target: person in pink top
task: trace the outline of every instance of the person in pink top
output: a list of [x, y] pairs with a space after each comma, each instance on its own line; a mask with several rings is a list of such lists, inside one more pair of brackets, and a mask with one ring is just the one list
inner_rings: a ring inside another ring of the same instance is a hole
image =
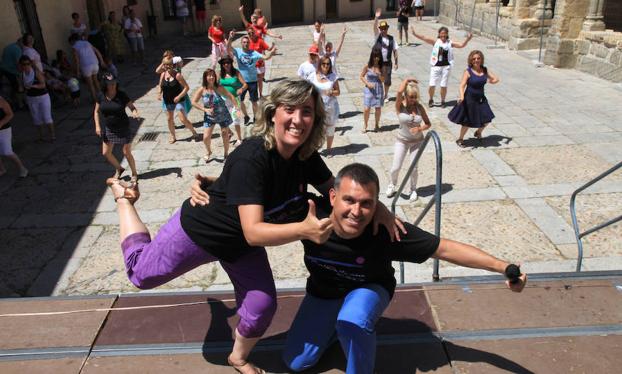
[[208, 37], [212, 43], [212, 52], [211, 50], [212, 61], [211, 68], [215, 67], [218, 61], [223, 57], [227, 55], [227, 50], [225, 41], [224, 30], [222, 27], [222, 17], [218, 15], [214, 15], [212, 18], [211, 25], [208, 31]]

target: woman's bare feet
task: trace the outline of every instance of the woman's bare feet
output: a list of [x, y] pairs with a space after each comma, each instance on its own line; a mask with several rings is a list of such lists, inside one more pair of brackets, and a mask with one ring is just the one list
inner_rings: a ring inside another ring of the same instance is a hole
[[127, 184], [119, 179], [113, 178], [107, 178], [106, 183], [111, 189], [113, 193], [115, 202], [116, 202], [120, 199], [125, 199], [133, 205], [138, 199], [140, 194], [138, 187], [138, 182], [131, 184]]
[[233, 362], [230, 355], [227, 359], [229, 365], [235, 369], [238, 373], [247, 374], [265, 374], [265, 371], [262, 369], [257, 367], [251, 363], [244, 360]]

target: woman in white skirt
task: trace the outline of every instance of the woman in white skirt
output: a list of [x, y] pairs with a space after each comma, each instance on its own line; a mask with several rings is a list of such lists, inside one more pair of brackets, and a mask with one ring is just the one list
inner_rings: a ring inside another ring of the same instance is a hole
[[[416, 154], [424, 138], [423, 132], [431, 127], [430, 122], [425, 109], [420, 102], [420, 95], [418, 87], [418, 82], [413, 78], [407, 78], [401, 84], [398, 90], [396, 101], [396, 110], [400, 126], [396, 137], [396, 141], [394, 147], [394, 156], [390, 174], [391, 181], [387, 189], [387, 197], [391, 197], [396, 194], [399, 172], [405, 157], [409, 151], [411, 155], [411, 161]], [[418, 196], [416, 191], [416, 187], [418, 176], [418, 170], [414, 167], [411, 177], [411, 186], [410, 202], [417, 200]]]
[[326, 149], [326, 153], [330, 158], [336, 124], [340, 111], [337, 97], [340, 93], [338, 77], [332, 70], [332, 64], [330, 56], [325, 56], [319, 59], [319, 66], [318, 70], [311, 81], [321, 94], [326, 114], [325, 123], [326, 140], [327, 144]]
[[28, 56], [23, 55], [19, 60], [20, 74], [19, 83], [26, 92], [26, 100], [34, 125], [37, 126], [39, 136], [37, 141], [43, 141], [43, 125], [47, 126], [49, 130], [50, 141], [56, 140], [53, 121], [51, 111], [51, 102], [49, 94], [46, 88], [45, 78], [42, 72], [35, 67]]
[[[0, 96], [0, 155], [8, 158], [15, 163], [19, 170], [19, 177], [24, 178], [28, 175], [28, 171], [24, 166], [20, 159], [14, 152], [12, 148], [12, 131], [10, 122], [13, 117], [13, 112], [9, 103], [5, 99]], [[0, 176], [3, 176], [7, 171], [2, 162], [2, 158], [0, 158]]]

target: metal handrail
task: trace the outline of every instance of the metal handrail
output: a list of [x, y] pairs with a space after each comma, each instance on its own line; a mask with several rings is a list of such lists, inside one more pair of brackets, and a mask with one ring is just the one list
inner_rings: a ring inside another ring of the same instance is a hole
[[570, 210], [572, 222], [578, 246], [578, 255], [576, 271], [580, 273], [583, 259], [583, 246], [581, 238], [617, 222], [622, 220], [622, 215], [619, 216], [599, 225], [593, 227], [581, 233], [579, 230], [578, 224], [576, 216], [575, 202], [577, 194], [580, 192], [591, 186], [605, 177], [622, 167], [622, 162], [619, 163], [575, 190], [572, 195], [570, 201]]
[[[436, 176], [435, 193], [413, 224], [417, 226], [435, 203], [435, 229], [434, 234], [440, 238], [441, 214], [441, 198], [442, 176], [442, 150], [440, 137], [433, 129], [426, 134], [423, 141], [394, 197], [391, 204], [391, 211], [395, 214], [396, 203], [402, 192], [430, 139], [434, 140], [436, 159]], [[433, 281], [440, 281], [439, 272], [439, 259], [434, 259]], [[400, 283], [405, 283], [404, 266], [403, 261], [400, 261]]]

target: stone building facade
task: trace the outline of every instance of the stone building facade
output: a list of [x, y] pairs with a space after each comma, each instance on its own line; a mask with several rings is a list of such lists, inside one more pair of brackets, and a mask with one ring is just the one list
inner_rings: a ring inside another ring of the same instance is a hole
[[[440, 22], [455, 25], [459, 25], [485, 35], [498, 38], [507, 43], [509, 48], [518, 50], [539, 48], [542, 34], [543, 63], [561, 68], [574, 68], [616, 82], [622, 82], [622, 1], [616, 0], [441, 0], [439, 18]], [[497, 4], [499, 14], [497, 27]]]

